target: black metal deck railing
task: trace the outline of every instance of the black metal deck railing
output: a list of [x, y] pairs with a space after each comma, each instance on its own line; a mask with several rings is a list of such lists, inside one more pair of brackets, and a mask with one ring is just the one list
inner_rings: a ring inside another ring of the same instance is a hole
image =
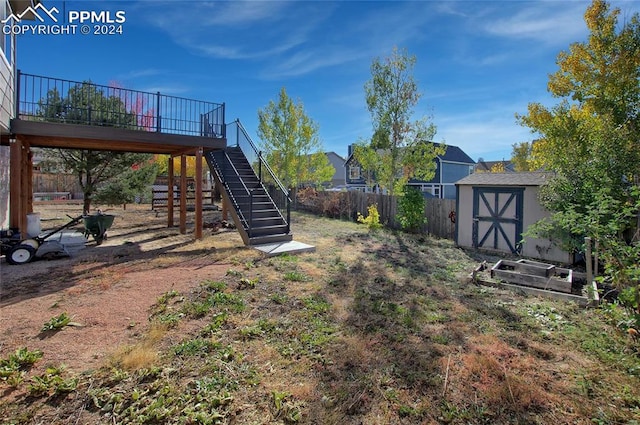
[[219, 138], [225, 138], [225, 104], [202, 101], [148, 92], [127, 89], [113, 85], [108, 86], [95, 84], [89, 81], [80, 82], [27, 74], [17, 71], [17, 90], [16, 117], [23, 120], [38, 121], [111, 127], [162, 133]]
[[288, 191], [280, 181], [255, 145], [240, 121], [236, 119], [237, 120], [227, 125], [226, 133], [228, 138], [228, 146], [236, 146], [240, 148], [253, 168], [261, 184], [267, 188], [272, 187], [266, 192], [270, 197], [280, 212], [287, 225], [287, 232], [290, 232], [291, 214], [291, 199]]

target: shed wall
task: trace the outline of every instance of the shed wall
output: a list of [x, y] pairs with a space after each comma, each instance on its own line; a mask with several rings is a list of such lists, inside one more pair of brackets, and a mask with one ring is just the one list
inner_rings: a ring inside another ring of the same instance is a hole
[[[457, 212], [456, 242], [458, 246], [473, 248], [473, 185], [458, 185]], [[571, 263], [571, 256], [566, 252], [553, 245], [551, 241], [537, 238], [526, 238], [522, 247], [522, 256], [530, 258], [563, 263]], [[549, 217], [549, 212], [544, 209], [538, 201], [538, 195], [539, 187], [535, 186], [528, 186], [524, 188], [523, 203], [523, 213], [522, 228], [525, 233], [530, 225], [545, 217]], [[509, 253], [509, 248], [500, 246], [500, 250]], [[507, 214], [511, 216], [514, 214]]]

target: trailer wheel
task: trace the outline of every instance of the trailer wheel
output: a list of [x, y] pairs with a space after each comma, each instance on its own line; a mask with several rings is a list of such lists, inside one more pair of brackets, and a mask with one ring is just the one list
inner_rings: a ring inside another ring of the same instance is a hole
[[19, 244], [11, 248], [7, 257], [7, 263], [14, 265], [18, 265], [25, 264], [29, 262], [34, 258], [36, 250], [32, 246], [23, 244]]

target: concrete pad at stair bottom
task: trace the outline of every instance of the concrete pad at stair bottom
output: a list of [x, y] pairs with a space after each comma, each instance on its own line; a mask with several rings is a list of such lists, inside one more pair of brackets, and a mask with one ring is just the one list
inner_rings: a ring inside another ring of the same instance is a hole
[[281, 242], [257, 245], [251, 247], [265, 253], [269, 257], [287, 253], [291, 254], [307, 252], [315, 252], [315, 246], [310, 245], [295, 241], [290, 241], [286, 242]]

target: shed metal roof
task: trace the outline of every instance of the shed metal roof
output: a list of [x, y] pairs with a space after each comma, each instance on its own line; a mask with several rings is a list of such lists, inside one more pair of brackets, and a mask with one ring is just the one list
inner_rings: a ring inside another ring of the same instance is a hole
[[457, 185], [473, 185], [496, 186], [540, 186], [545, 184], [553, 177], [553, 173], [533, 172], [487, 173], [475, 173], [463, 178], [455, 183]]

